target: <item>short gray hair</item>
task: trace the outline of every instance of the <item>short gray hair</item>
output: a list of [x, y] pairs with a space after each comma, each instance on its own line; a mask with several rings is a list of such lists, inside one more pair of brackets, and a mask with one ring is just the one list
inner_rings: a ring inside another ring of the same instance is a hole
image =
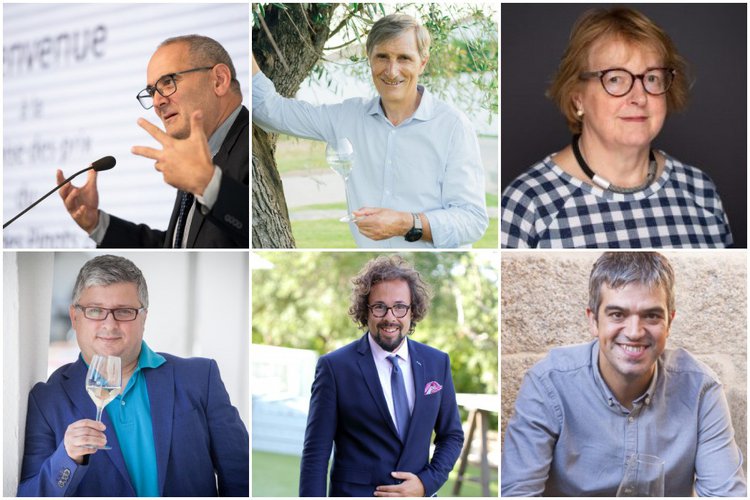
[[626, 252], [605, 252], [593, 265], [589, 280], [589, 308], [598, 319], [598, 311], [601, 304], [601, 288], [603, 284], [613, 289], [622, 288], [632, 283], [637, 283], [652, 288], [661, 288], [665, 291], [667, 302], [668, 314], [670, 318], [675, 309], [675, 299], [674, 288], [675, 280], [673, 268], [668, 260], [660, 254], [655, 252]]
[[100, 255], [86, 262], [79, 272], [75, 283], [73, 295], [73, 303], [77, 304], [83, 291], [92, 286], [106, 286], [119, 283], [134, 283], [137, 288], [138, 297], [142, 307], [148, 308], [148, 293], [146, 281], [140, 269], [131, 261], [123, 257], [111, 255]]
[[390, 14], [379, 19], [373, 26], [366, 40], [366, 51], [369, 59], [375, 46], [383, 42], [396, 37], [409, 30], [413, 30], [416, 37], [418, 52], [423, 61], [429, 54], [429, 50], [431, 42], [431, 38], [427, 29], [419, 23], [416, 19], [409, 15], [403, 14]]
[[194, 34], [190, 34], [168, 38], [159, 45], [159, 48], [176, 43], [184, 43], [188, 45], [190, 56], [192, 63], [199, 66], [203, 65], [207, 66], [209, 65], [224, 64], [229, 67], [231, 78], [231, 88], [236, 93], [241, 94], [240, 85], [238, 81], [235, 68], [230, 56], [224, 47], [218, 42], [210, 37]]

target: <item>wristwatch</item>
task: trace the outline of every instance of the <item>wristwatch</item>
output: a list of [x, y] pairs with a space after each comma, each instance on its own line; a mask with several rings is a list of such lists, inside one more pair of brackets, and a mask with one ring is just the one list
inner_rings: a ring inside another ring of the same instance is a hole
[[409, 242], [413, 242], [417, 241], [421, 239], [423, 235], [423, 229], [421, 219], [417, 213], [412, 213], [414, 221], [413, 226], [405, 235], [405, 240]]

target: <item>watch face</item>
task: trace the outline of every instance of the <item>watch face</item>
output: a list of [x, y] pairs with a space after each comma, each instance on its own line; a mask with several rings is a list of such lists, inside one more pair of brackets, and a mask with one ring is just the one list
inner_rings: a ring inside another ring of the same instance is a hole
[[405, 240], [409, 242], [413, 242], [417, 241], [421, 238], [423, 234], [423, 230], [420, 228], [412, 228], [407, 232], [405, 236]]

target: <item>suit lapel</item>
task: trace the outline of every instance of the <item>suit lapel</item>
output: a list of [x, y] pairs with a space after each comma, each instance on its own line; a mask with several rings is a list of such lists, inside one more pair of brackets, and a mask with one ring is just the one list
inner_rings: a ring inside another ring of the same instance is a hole
[[164, 495], [164, 491], [167, 467], [171, 446], [174, 405], [174, 376], [172, 364], [164, 364], [157, 369], [147, 369], [143, 370], [146, 380], [152, 419], [152, 425], [157, 464], [158, 488], [160, 495]]
[[[64, 374], [65, 379], [62, 384], [63, 389], [78, 411], [81, 418], [95, 419], [97, 409], [85, 390], [86, 368], [80, 356], [77, 361], [71, 365]], [[113, 448], [109, 450], [98, 450], [94, 456], [103, 456], [110, 460], [115, 468], [122, 476], [125, 482], [131, 489], [130, 496], [136, 496], [128, 473], [114, 427], [105, 408], [102, 416], [102, 420], [106, 427], [105, 433], [108, 445]]]
[[400, 440], [399, 434], [388, 409], [383, 390], [371, 351], [366, 333], [360, 340], [357, 350], [360, 355], [358, 363], [369, 392], [380, 412], [382, 417], [396, 438]]

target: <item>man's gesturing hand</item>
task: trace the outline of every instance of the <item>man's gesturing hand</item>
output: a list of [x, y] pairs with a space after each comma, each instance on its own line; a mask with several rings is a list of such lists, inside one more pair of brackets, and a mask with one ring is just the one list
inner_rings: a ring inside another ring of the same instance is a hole
[[391, 473], [394, 478], [403, 480], [399, 485], [389, 485], [377, 486], [374, 495], [380, 497], [423, 497], [425, 493], [424, 487], [419, 477], [412, 473], [396, 471]]
[[[99, 218], [98, 204], [97, 173], [95, 170], [89, 170], [87, 174], [87, 179], [85, 184], [80, 187], [75, 187], [72, 183], [68, 183], [60, 188], [59, 192], [62, 199], [67, 210], [77, 224], [89, 234], [96, 228]], [[57, 186], [66, 180], [63, 173], [59, 168], [56, 173]]]
[[107, 441], [104, 432], [106, 427], [103, 423], [88, 419], [82, 419], [69, 425], [66, 430], [63, 441], [66, 452], [70, 458], [80, 465], [83, 461], [85, 455], [92, 454], [98, 451], [94, 448], [90, 448], [89, 446], [103, 447]]
[[206, 136], [203, 129], [203, 119], [201, 111], [194, 111], [190, 118], [190, 136], [185, 139], [177, 139], [170, 136], [156, 126], [141, 117], [137, 123], [162, 145], [162, 150], [144, 146], [135, 146], [130, 150], [134, 154], [155, 160], [155, 169], [163, 174], [164, 181], [172, 186], [195, 195], [203, 195], [204, 190], [214, 174], [214, 169]]

